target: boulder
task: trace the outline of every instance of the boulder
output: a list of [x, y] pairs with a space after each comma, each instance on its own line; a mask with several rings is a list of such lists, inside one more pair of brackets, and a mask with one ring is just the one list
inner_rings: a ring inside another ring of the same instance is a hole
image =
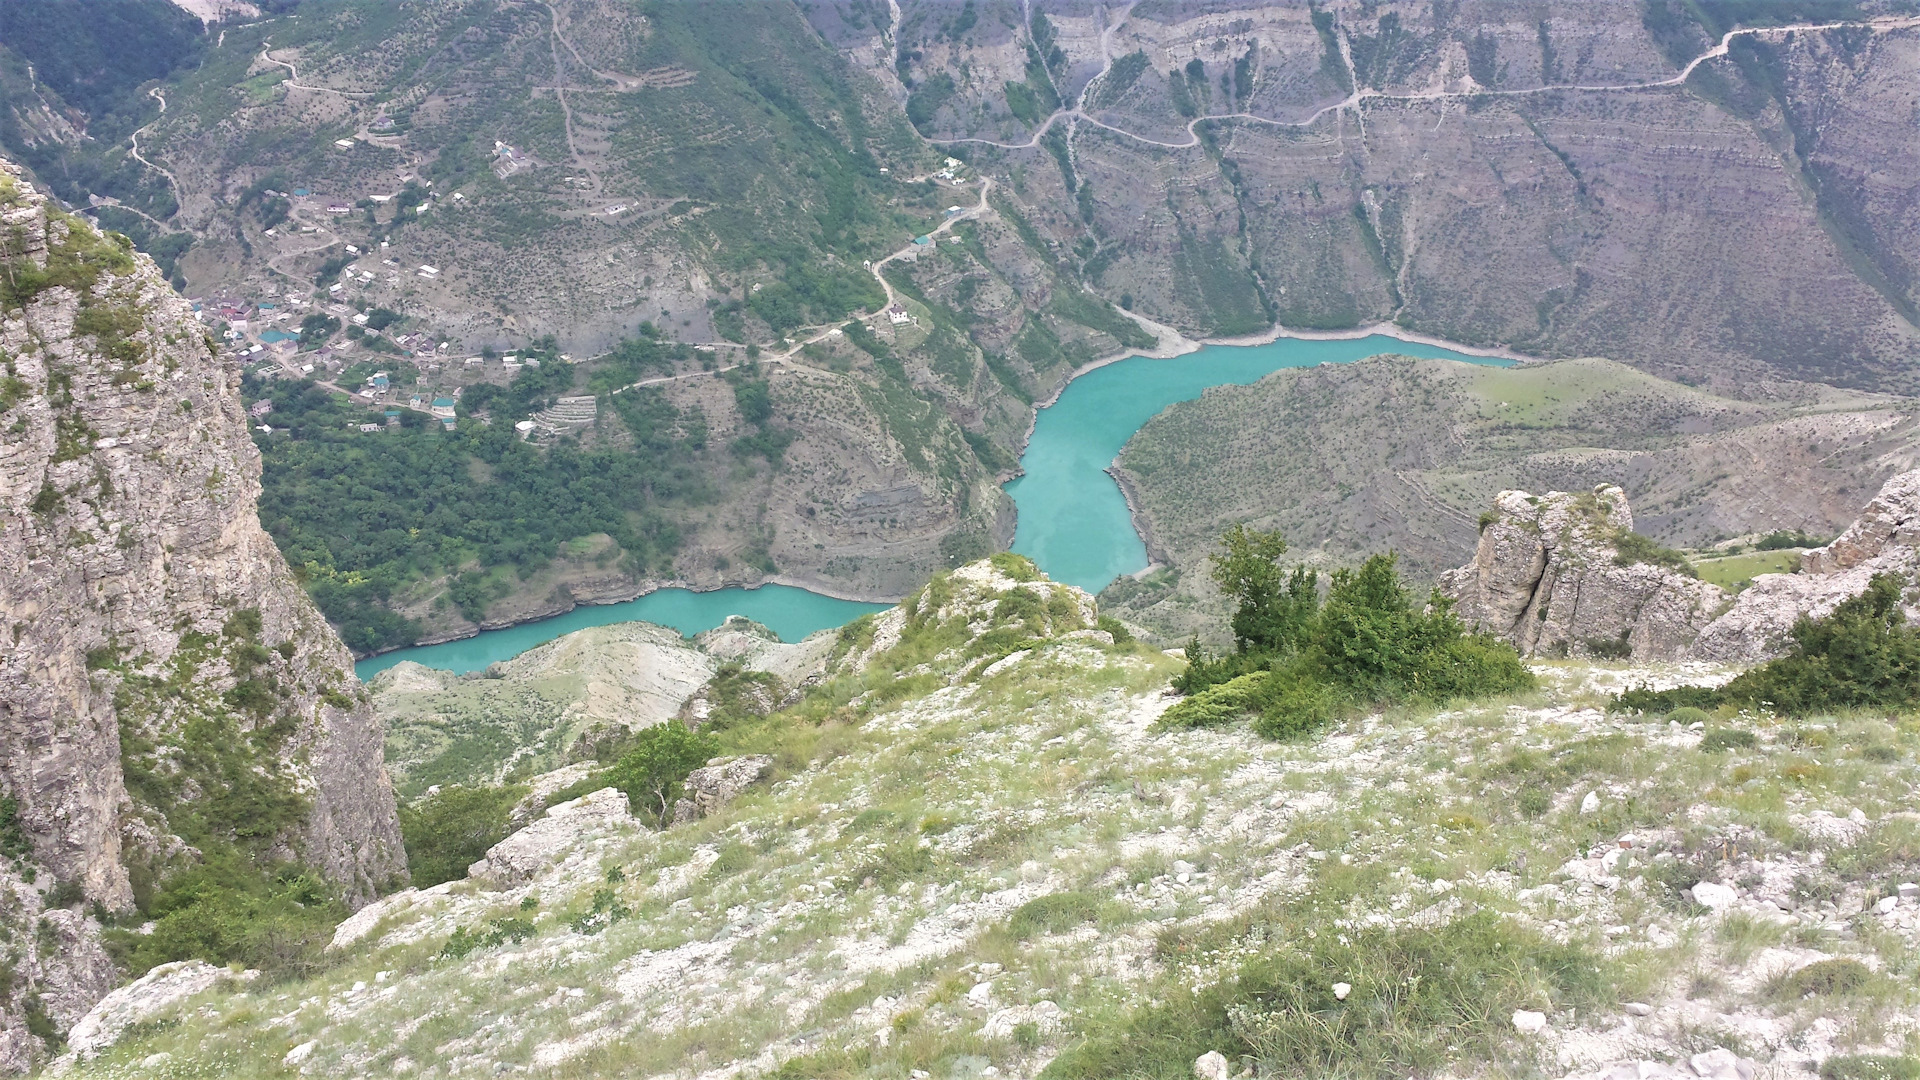
[[79, 1059], [92, 1058], [113, 1045], [129, 1027], [155, 1019], [192, 997], [230, 979], [249, 980], [259, 973], [251, 971], [238, 975], [198, 959], [158, 965], [137, 980], [108, 994], [93, 1006], [67, 1034], [69, 1055]]
[[[1876, 574], [1893, 573], [1912, 583], [1920, 573], [1920, 469], [1892, 477], [1847, 530], [1826, 546], [1805, 552], [1799, 572], [1757, 576], [1727, 611], [1705, 627], [1689, 653], [1694, 658], [1725, 662], [1756, 663], [1781, 655], [1791, 643], [1787, 633], [1800, 617], [1822, 618], [1843, 601], [1861, 594]], [[1909, 621], [1920, 621], [1920, 608], [1914, 593], [1909, 593], [1905, 610]]]
[[772, 759], [764, 754], [711, 759], [704, 767], [691, 771], [684, 785], [685, 794], [675, 805], [673, 823], [680, 824], [701, 818], [734, 799], [766, 777], [772, 768]]
[[1633, 531], [1633, 518], [1625, 493], [1616, 485], [1605, 484], [1583, 493], [1550, 492], [1538, 497], [1519, 491], [1501, 491], [1483, 529], [1473, 563], [1442, 575], [1439, 586], [1466, 624], [1510, 641], [1524, 655], [1608, 656], [1613, 658], [1660, 659], [1679, 657], [1726, 603], [1726, 594], [1718, 588], [1659, 565], [1623, 562], [1618, 538]]
[[1219, 1051], [1209, 1051], [1196, 1059], [1193, 1065], [1193, 1073], [1196, 1080], [1230, 1080], [1232, 1072], [1229, 1062]]
[[548, 809], [544, 816], [490, 848], [484, 857], [469, 867], [468, 878], [492, 888], [509, 888], [533, 879], [545, 868], [559, 861], [568, 850], [587, 840], [638, 827], [631, 814], [625, 793], [613, 788], [605, 788]]

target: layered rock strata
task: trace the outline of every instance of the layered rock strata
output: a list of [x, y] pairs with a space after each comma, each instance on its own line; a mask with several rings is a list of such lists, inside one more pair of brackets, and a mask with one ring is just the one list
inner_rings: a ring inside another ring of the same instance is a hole
[[1457, 614], [1469, 625], [1511, 641], [1522, 654], [1652, 659], [1678, 657], [1726, 603], [1723, 590], [1661, 566], [1632, 561], [1621, 553], [1621, 538], [1633, 532], [1633, 517], [1625, 493], [1616, 485], [1604, 484], [1584, 493], [1551, 492], [1537, 497], [1521, 491], [1501, 491], [1483, 525], [1473, 563], [1441, 575], [1440, 590], [1455, 601]]
[[[323, 871], [356, 906], [406, 874], [393, 796], [381, 762], [383, 731], [352, 671], [351, 657], [291, 573], [256, 517], [261, 460], [248, 432], [233, 373], [223, 368], [189, 306], [127, 242], [52, 208], [9, 164], [0, 165], [0, 583], [0, 837], [13, 836], [0, 917], [10, 924], [84, 900], [121, 913], [210, 844], [227, 844], [263, 860], [297, 859]], [[45, 1039], [26, 1030], [27, 1002], [43, 1001], [44, 1030], [63, 1031], [112, 986], [112, 965], [67, 962], [96, 950], [97, 923], [67, 911], [78, 925], [75, 944], [58, 963], [27, 958], [0, 1013], [0, 1067], [25, 1068]]]

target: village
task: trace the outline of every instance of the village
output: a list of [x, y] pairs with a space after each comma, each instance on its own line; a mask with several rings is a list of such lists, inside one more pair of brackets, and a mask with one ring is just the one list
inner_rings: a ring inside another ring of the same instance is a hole
[[[444, 281], [442, 266], [405, 260], [391, 235], [393, 225], [446, 207], [453, 211], [474, 205], [458, 190], [441, 199], [430, 181], [400, 169], [396, 189], [347, 198], [303, 187], [261, 188], [259, 195], [285, 208], [258, 236], [279, 248], [269, 280], [191, 300], [196, 317], [219, 339], [226, 359], [259, 379], [310, 380], [368, 410], [357, 430], [371, 434], [400, 424], [406, 412], [426, 415], [449, 431], [456, 429], [461, 395], [470, 385], [510, 383], [519, 372], [555, 362], [574, 364], [593, 359], [553, 351], [481, 349], [476, 353], [405, 312], [401, 295]], [[809, 349], [842, 343], [843, 330], [835, 326], [804, 329], [781, 341], [763, 358], [760, 349], [731, 342], [694, 343], [695, 367], [645, 380], [641, 384], [714, 374], [760, 359], [774, 364], [793, 362]], [[862, 264], [886, 289], [887, 303], [864, 318], [895, 333], [919, 328], [920, 319], [881, 274], [886, 263], [914, 261], [934, 248], [953, 226], [984, 211], [990, 181], [976, 188], [978, 205], [946, 207], [939, 225], [885, 258]], [[597, 398], [583, 394], [559, 396], [534, 416], [514, 423], [522, 439], [542, 442], [592, 425], [599, 414]], [[323, 264], [310, 287], [274, 266], [280, 260], [337, 250]], [[502, 179], [534, 166], [533, 160], [510, 144], [494, 144], [494, 174]], [[958, 189], [973, 187], [961, 161], [949, 156], [940, 170], [906, 182], [928, 180]], [[249, 407], [257, 431], [271, 436], [273, 402], [264, 398]], [[348, 239], [344, 228], [362, 214], [372, 238]], [[614, 217], [629, 208], [616, 203], [601, 212]], [[355, 141], [343, 138], [335, 149], [349, 151]]]

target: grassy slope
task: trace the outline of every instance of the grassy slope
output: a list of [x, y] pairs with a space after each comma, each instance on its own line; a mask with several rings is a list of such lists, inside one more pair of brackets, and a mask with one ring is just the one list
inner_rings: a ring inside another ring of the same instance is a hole
[[1369, 550], [1394, 547], [1416, 579], [1463, 563], [1473, 552], [1478, 514], [1505, 488], [1574, 490], [1607, 480], [1627, 487], [1639, 530], [1670, 544], [1693, 545], [1783, 526], [1830, 534], [1849, 521], [1883, 478], [1882, 454], [1914, 439], [1911, 401], [1813, 392], [1798, 406], [1763, 405], [1720, 397], [1599, 359], [1498, 369], [1440, 361], [1379, 358], [1353, 365], [1280, 372], [1250, 387], [1222, 387], [1155, 417], [1126, 447], [1120, 459], [1157, 546], [1187, 580], [1123, 586], [1108, 598], [1173, 639], [1202, 622], [1216, 622], [1201, 578], [1214, 541], [1229, 522], [1248, 519], [1281, 530], [1304, 556], [1338, 564]]
[[[794, 714], [723, 733], [730, 750], [774, 753], [776, 782], [700, 822], [654, 834], [625, 828], [585, 844], [522, 887], [487, 893], [468, 883], [383, 919], [376, 934], [310, 980], [201, 997], [183, 1017], [146, 1026], [79, 1075], [130, 1077], [157, 1051], [177, 1074], [272, 1074], [289, 1048], [313, 1041], [307, 1072], [334, 1075], [531, 1067], [544, 1076], [643, 1075], [740, 1063], [793, 1076], [1035, 1074], [1066, 1050], [1050, 1076], [1185, 1076], [1205, 1049], [1284, 1060], [1284, 1039], [1303, 1032], [1283, 998], [1250, 996], [1284, 971], [1321, 1017], [1309, 1042], [1354, 1076], [1453, 1062], [1455, 1075], [1588, 1068], [1631, 1057], [1671, 1060], [1718, 1045], [1792, 1069], [1831, 1053], [1898, 1042], [1911, 1025], [1916, 931], [1910, 908], [1879, 916], [1862, 908], [1915, 871], [1912, 823], [1901, 819], [1919, 742], [1911, 723], [1845, 717], [1792, 726], [1744, 718], [1716, 722], [1756, 732], [1755, 747], [1705, 752], [1698, 733], [1595, 711], [1601, 693], [1635, 680], [1697, 680], [1705, 671], [1547, 664], [1543, 690], [1525, 700], [1367, 717], [1300, 743], [1268, 744], [1241, 730], [1156, 733], [1172, 660], [1148, 649], [1055, 639], [984, 672], [945, 623], [912, 624], [863, 679], [840, 680]], [[1828, 955], [1861, 959], [1878, 971], [1839, 995], [1802, 997], [1786, 972]], [[1470, 1001], [1408, 989], [1396, 965], [1446, 954], [1449, 971], [1474, 978]], [[451, 960], [436, 957], [455, 928], [514, 928], [523, 919], [532, 934]], [[1709, 915], [1682, 892], [1702, 876], [1736, 886], [1733, 912]], [[1547, 1035], [1517, 1041], [1504, 1011], [1524, 1006], [1549, 1013]], [[955, 599], [944, 611], [990, 619], [990, 593]], [[605, 930], [568, 928], [595, 908], [631, 913]], [[1650, 1001], [1654, 1015], [1623, 1027], [1620, 1001]], [[1336, 980], [1356, 985], [1344, 1006], [1323, 989]], [[1058, 635], [1079, 618], [1055, 616], [1041, 632]], [[1237, 1001], [1253, 1010], [1231, 1025], [1222, 1009]], [[1819, 1016], [1837, 1024], [1790, 1039]], [[878, 647], [902, 624], [880, 619]]]

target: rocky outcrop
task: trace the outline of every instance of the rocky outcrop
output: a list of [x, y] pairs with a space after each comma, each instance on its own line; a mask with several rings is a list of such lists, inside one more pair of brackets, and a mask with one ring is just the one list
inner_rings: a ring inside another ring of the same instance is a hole
[[618, 789], [609, 787], [549, 808], [544, 816], [491, 847], [482, 859], [469, 866], [468, 877], [493, 889], [509, 888], [529, 880], [583, 842], [641, 828], [630, 812], [627, 797]]
[[717, 758], [689, 774], [684, 784], [684, 796], [676, 802], [672, 818], [674, 825], [701, 819], [734, 799], [766, 777], [772, 770], [773, 758], [763, 755]]
[[[1853, 524], [1828, 545], [1805, 552], [1799, 572], [1758, 576], [1739, 596], [1731, 608], [1704, 629], [1692, 650], [1693, 657], [1728, 662], [1758, 662], [1781, 654], [1789, 644], [1788, 632], [1800, 617], [1822, 618], [1841, 602], [1862, 593], [1875, 575], [1892, 572], [1910, 584], [1920, 583], [1920, 469], [1895, 476], [1886, 483]], [[1920, 597], [1909, 591], [1905, 613], [1910, 621], [1920, 621]]]
[[[406, 873], [394, 802], [381, 762], [382, 729], [352, 673], [351, 657], [293, 577], [255, 515], [261, 462], [247, 430], [233, 374], [221, 365], [188, 305], [131, 246], [49, 206], [10, 166], [0, 165], [0, 490], [0, 791], [28, 849], [21, 857], [39, 889], [125, 911], [135, 906], [135, 881], [155, 882], [214, 843], [274, 859], [297, 858], [321, 869], [356, 904]], [[0, 1061], [19, 1065], [21, 1007], [47, 971], [19, 971], [0, 1026]], [[111, 968], [72, 992], [83, 1010], [111, 987]]]
[[160, 964], [132, 983], [115, 990], [93, 1006], [68, 1034], [68, 1052], [75, 1058], [91, 1058], [113, 1044], [131, 1026], [156, 1019], [198, 994], [228, 981], [249, 982], [260, 973], [251, 970], [238, 975], [226, 969], [198, 960]]
[[1654, 659], [1678, 657], [1726, 603], [1723, 590], [1661, 566], [1633, 562], [1621, 552], [1620, 538], [1633, 532], [1633, 518], [1624, 491], [1606, 483], [1585, 493], [1550, 492], [1539, 498], [1520, 491], [1501, 491], [1482, 529], [1474, 562], [1442, 575], [1439, 588], [1456, 603], [1456, 611], [1465, 623], [1510, 641], [1524, 655], [1562, 655]]

